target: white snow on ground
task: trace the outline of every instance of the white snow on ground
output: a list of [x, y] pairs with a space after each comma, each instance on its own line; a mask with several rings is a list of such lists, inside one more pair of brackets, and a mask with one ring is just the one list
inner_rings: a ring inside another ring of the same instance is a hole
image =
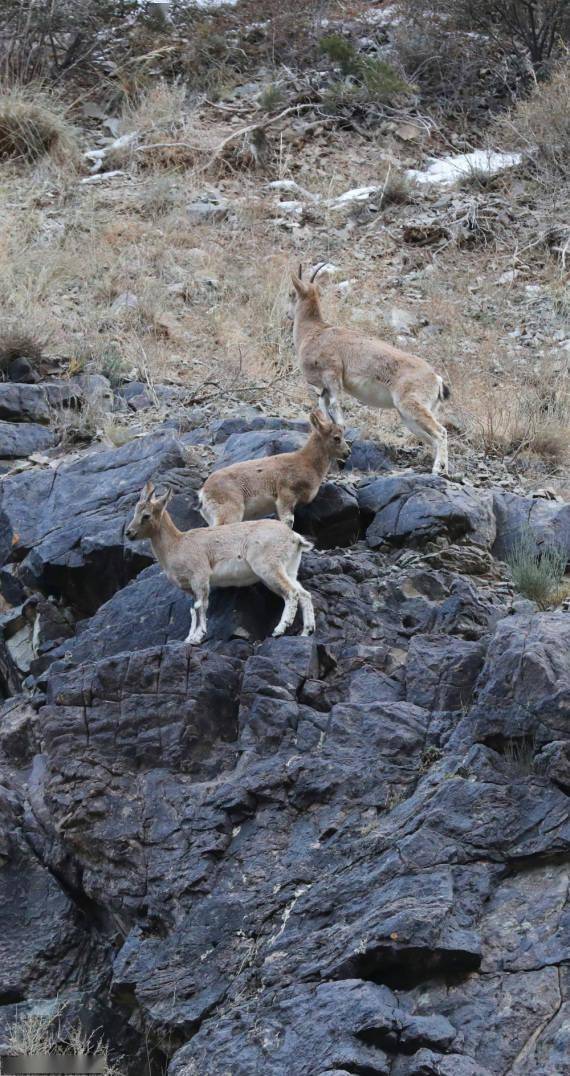
[[468, 176], [474, 172], [481, 172], [492, 175], [519, 164], [522, 158], [522, 154], [514, 152], [510, 153], [478, 149], [468, 154], [452, 155], [437, 159], [433, 158], [425, 171], [411, 169], [406, 171], [407, 176], [418, 183], [432, 183], [447, 186], [451, 185], [464, 176]]
[[366, 202], [371, 195], [377, 192], [380, 188], [376, 185], [352, 189], [335, 198], [329, 200], [324, 204], [333, 209], [340, 208], [353, 203], [359, 203]]
[[212, 9], [224, 6], [235, 6], [238, 0], [189, 0], [187, 7], [194, 7], [202, 9]]

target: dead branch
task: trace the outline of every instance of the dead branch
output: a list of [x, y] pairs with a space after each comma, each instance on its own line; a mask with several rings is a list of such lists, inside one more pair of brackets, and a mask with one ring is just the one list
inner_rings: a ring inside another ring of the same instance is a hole
[[198, 171], [207, 171], [211, 166], [220, 156], [226, 146], [236, 139], [245, 135], [255, 130], [262, 130], [276, 123], [290, 113], [315, 107], [313, 103], [290, 106], [274, 116], [269, 117], [265, 120], [256, 122], [243, 127], [226, 137], [218, 146], [213, 154], [209, 159]]

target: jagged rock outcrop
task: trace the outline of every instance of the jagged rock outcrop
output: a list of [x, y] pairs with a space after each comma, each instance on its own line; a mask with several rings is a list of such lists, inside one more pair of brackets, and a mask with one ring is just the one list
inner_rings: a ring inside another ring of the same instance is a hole
[[[516, 611], [492, 555], [498, 519], [490, 492], [406, 472], [325, 484], [335, 510], [319, 522], [318, 541], [330, 547], [304, 555], [300, 577], [315, 599], [316, 636], [270, 639], [281, 605], [263, 586], [214, 593], [205, 645], [186, 647], [191, 601], [167, 580], [143, 543], [129, 551], [123, 540], [124, 523], [147, 476], [169, 481], [178, 491], [173, 503], [181, 526], [193, 523], [200, 472], [184, 463], [184, 442], [165, 430], [112, 451], [95, 452], [55, 472], [17, 475], [4, 482], [1, 522], [6, 576], [0, 586], [19, 600], [19, 580], [65, 598], [60, 626], [46, 622], [44, 651], [29, 666], [33, 694], [7, 699], [0, 714], [0, 755], [3, 761], [3, 913], [15, 939], [3, 972], [3, 1006], [47, 1004], [58, 994], [71, 999], [74, 1013], [91, 997], [92, 1011], [127, 1057], [128, 1076], [168, 1069], [170, 1076], [338, 1076], [365, 1072], [398, 1076], [554, 1076], [565, 1071], [570, 998], [567, 893], [570, 852], [569, 621], [567, 612]], [[68, 607], [90, 615], [64, 638]], [[338, 549], [337, 523], [349, 520], [351, 545]], [[145, 1047], [157, 1051], [149, 1070]]]

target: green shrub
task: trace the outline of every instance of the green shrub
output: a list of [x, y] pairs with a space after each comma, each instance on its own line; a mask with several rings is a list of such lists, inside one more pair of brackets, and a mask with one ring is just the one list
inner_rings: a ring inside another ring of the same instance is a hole
[[283, 103], [284, 99], [282, 89], [277, 85], [272, 83], [266, 87], [259, 97], [259, 104], [261, 109], [267, 112], [272, 112], [278, 109]]
[[359, 67], [359, 75], [367, 90], [370, 97], [378, 101], [387, 101], [397, 94], [409, 92], [411, 87], [404, 81], [390, 64], [383, 60], [375, 58], [366, 58], [361, 61]]
[[525, 528], [506, 557], [515, 587], [521, 594], [534, 601], [543, 609], [555, 603], [559, 595], [566, 568], [567, 554], [560, 546], [550, 545], [538, 550], [533, 532], [530, 528]]
[[319, 44], [321, 51], [325, 53], [331, 61], [339, 66], [342, 74], [345, 75], [358, 74], [360, 66], [360, 59], [352, 43], [340, 35], [336, 34], [331, 34], [321, 39]]
[[342, 75], [354, 81], [332, 83], [325, 96], [325, 102], [334, 110], [340, 106], [361, 102], [365, 99], [380, 102], [386, 102], [396, 95], [409, 92], [411, 88], [387, 61], [373, 57], [361, 57], [349, 41], [339, 35], [330, 35], [320, 40], [320, 48], [340, 70]]

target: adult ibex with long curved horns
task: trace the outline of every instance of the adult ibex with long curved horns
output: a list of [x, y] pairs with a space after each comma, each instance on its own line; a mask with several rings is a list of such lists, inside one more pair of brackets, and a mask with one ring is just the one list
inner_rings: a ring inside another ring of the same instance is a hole
[[301, 264], [298, 274], [292, 274], [293, 287], [291, 315], [294, 323], [293, 329], [295, 350], [302, 371], [308, 383], [318, 390], [320, 409], [339, 424], [344, 424], [340, 401], [343, 390], [368, 406], [378, 408], [395, 408], [406, 426], [434, 450], [433, 474], [448, 473], [447, 432], [434, 413], [440, 402], [448, 398], [450, 393], [441, 376], [422, 358], [406, 352], [356, 329], [330, 325], [322, 316], [320, 291], [314, 279], [325, 266], [322, 262], [313, 271], [307, 283], [303, 281]]

